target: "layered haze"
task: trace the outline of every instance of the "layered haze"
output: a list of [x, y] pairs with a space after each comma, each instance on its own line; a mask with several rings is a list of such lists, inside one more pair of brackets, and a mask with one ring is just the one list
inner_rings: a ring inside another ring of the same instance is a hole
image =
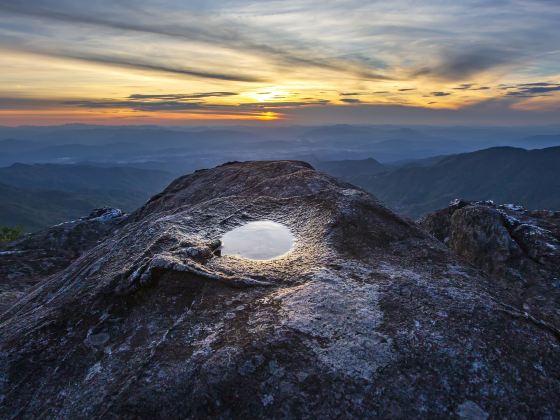
[[219, 127], [107, 126], [85, 125], [0, 127], [0, 188], [4, 198], [0, 203], [0, 225], [21, 225], [27, 230], [34, 230], [82, 216], [95, 207], [111, 206], [132, 212], [176, 177], [198, 170], [234, 161], [270, 160], [281, 159], [307, 161], [319, 170], [368, 190], [397, 212], [415, 218], [445, 205], [454, 198], [493, 199], [521, 204], [529, 208], [560, 209], [559, 160], [560, 126], [485, 127], [469, 126], [340, 125], [261, 127], [247, 126]]

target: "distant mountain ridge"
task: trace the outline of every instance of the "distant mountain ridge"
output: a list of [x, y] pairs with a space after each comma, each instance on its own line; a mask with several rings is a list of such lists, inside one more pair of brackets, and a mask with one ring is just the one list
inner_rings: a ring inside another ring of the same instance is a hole
[[[357, 160], [323, 161], [313, 160], [313, 165], [319, 170], [364, 188], [401, 214], [415, 218], [446, 205], [453, 199], [459, 197], [467, 199], [518, 203], [530, 209], [545, 208], [555, 210], [560, 208], [560, 147], [532, 150], [509, 147], [497, 147], [469, 153], [437, 157], [410, 162], [397, 167], [384, 165], [372, 158]], [[106, 206], [119, 207], [126, 211], [131, 211], [143, 204], [148, 198], [166, 185], [173, 177], [172, 173], [129, 167], [109, 167], [86, 165], [34, 164], [15, 164], [6, 168], [0, 168], [0, 192], [5, 199], [0, 202], [0, 224], [9, 225], [19, 224], [32, 231], [56, 223], [81, 216], [95, 207]]]
[[317, 169], [339, 178], [346, 179], [361, 175], [370, 175], [388, 170], [385, 166], [373, 158], [368, 158], [361, 160], [324, 161], [313, 162], [313, 166]]
[[74, 194], [62, 191], [44, 190], [40, 191], [16, 187], [4, 184], [0, 184], [0, 195], [2, 198], [0, 201], [0, 225], [4, 225], [13, 226], [18, 225], [23, 227], [27, 231], [35, 231], [48, 226], [68, 220], [71, 220], [81, 215], [85, 215], [95, 206], [93, 200], [79, 198]]
[[[560, 209], [560, 147], [530, 150], [510, 147], [496, 147], [473, 152], [438, 158], [431, 164], [416, 165], [410, 164], [380, 173], [373, 173], [369, 175], [356, 174], [347, 178], [348, 181], [363, 187], [398, 212], [412, 218], [445, 206], [453, 199], [459, 197], [467, 199], [480, 200], [491, 199], [500, 202], [513, 202], [531, 209]], [[347, 167], [353, 167], [350, 162]]]

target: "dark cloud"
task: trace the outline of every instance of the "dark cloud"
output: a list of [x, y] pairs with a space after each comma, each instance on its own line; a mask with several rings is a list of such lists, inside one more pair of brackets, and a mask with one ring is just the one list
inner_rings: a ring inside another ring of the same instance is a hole
[[471, 83], [465, 83], [453, 88], [455, 90], [473, 90], [471, 91], [487, 90], [491, 88], [487, 86], [483, 86], [477, 87], [473, 84]]
[[130, 99], [149, 99], [172, 100], [180, 100], [197, 99], [213, 97], [222, 97], [235, 96], [239, 93], [231, 92], [201, 92], [203, 93], [183, 94], [134, 94], [127, 97]]
[[24, 50], [36, 54], [45, 55], [103, 64], [111, 65], [139, 70], [145, 70], [168, 73], [179, 75], [228, 81], [255, 82], [264, 82], [268, 80], [259, 77], [241, 74], [213, 72], [170, 65], [151, 63], [147, 58], [115, 55], [99, 55], [91, 53], [86, 53], [55, 51], [48, 51], [44, 48], [40, 48], [29, 46], [20, 46], [19, 50]]
[[65, 57], [97, 62], [97, 63], [110, 64], [144, 70], [150, 70], [204, 78], [228, 81], [255, 82], [264, 82], [265, 80], [261, 78], [252, 76], [228, 73], [220, 73], [179, 67], [175, 67], [170, 65], [162, 65], [145, 62], [141, 59], [113, 57], [105, 57], [92, 55], [66, 54]]
[[128, 108], [141, 111], [170, 111], [193, 110], [213, 110], [231, 108], [235, 108], [236, 105], [209, 104], [201, 101], [201, 99], [217, 97], [225, 97], [237, 95], [235, 92], [215, 91], [214, 92], [182, 93], [178, 94], [174, 93], [164, 94], [135, 94], [129, 95], [126, 99], [84, 100], [63, 101], [63, 105], [68, 105], [80, 107], [96, 109], [103, 108]]
[[345, 98], [340, 100], [343, 102], [348, 103], [360, 103], [362, 102], [358, 99], [349, 98]]
[[453, 88], [455, 90], [470, 90], [473, 85], [474, 84], [466, 83], [464, 84], [462, 84], [457, 87]]
[[538, 86], [523, 88], [521, 90], [527, 93], [546, 93], [560, 90], [560, 85], [553, 86], [549, 85], [550, 86]]
[[[196, 94], [188, 95], [180, 94], [158, 95], [146, 95], [134, 94], [123, 100], [112, 99], [100, 100], [75, 100], [62, 102], [63, 105], [74, 106], [93, 109], [128, 108], [140, 111], [173, 111], [194, 110], [219, 111], [235, 112], [240, 111], [255, 111], [264, 109], [281, 108], [294, 108], [306, 106], [314, 106], [327, 105], [329, 100], [315, 99], [308, 101], [273, 101], [238, 104], [214, 104], [197, 101], [193, 101], [193, 96], [202, 94]], [[197, 96], [201, 98], [204, 96]]]
[[401, 88], [403, 89], [398, 89], [399, 92], [412, 91], [416, 90], [416, 88]]
[[36, 109], [47, 108], [58, 104], [60, 103], [52, 99], [36, 98], [14, 97], [0, 97], [0, 109]]
[[268, 101], [264, 102], [252, 103], [241, 104], [237, 107], [246, 108], [260, 108], [258, 109], [267, 108], [291, 108], [307, 106], [320, 106], [329, 104], [331, 102], [329, 100], [319, 99], [309, 101]]
[[436, 91], [435, 92], [431, 92], [431, 96], [439, 97], [448, 96], [452, 94], [448, 92]]
[[415, 72], [413, 76], [430, 76], [441, 79], [450, 81], [471, 78], [482, 72], [498, 67], [513, 63], [519, 59], [521, 55], [518, 51], [511, 51], [506, 49], [480, 48], [460, 48], [451, 52], [444, 52], [439, 64], [434, 66], [425, 67]]
[[191, 110], [210, 109], [214, 107], [198, 102], [163, 101], [152, 102], [150, 101], [139, 101], [125, 100], [121, 101], [117, 100], [101, 100], [97, 101], [93, 100], [77, 100], [75, 101], [67, 101], [63, 102], [64, 105], [68, 105], [86, 108], [96, 109], [111, 108], [128, 108], [140, 111], [170, 111]]
[[530, 83], [519, 84], [515, 86], [509, 86], [506, 96], [517, 97], [548, 96], [546, 95], [552, 92], [560, 91], [560, 83], [542, 82], [536, 82]]
[[558, 83], [542, 82], [534, 82], [532, 83], [527, 83], [519, 84], [516, 86], [521, 87], [543, 87], [550, 86], [555, 87], [559, 85]]
[[560, 85], [556, 86], [538, 87], [526, 88], [528, 89], [523, 89], [524, 92], [533, 94], [546, 93], [557, 91], [560, 91]]
[[357, 92], [340, 92], [342, 93], [338, 93], [342, 96], [357, 96], [361, 94]]

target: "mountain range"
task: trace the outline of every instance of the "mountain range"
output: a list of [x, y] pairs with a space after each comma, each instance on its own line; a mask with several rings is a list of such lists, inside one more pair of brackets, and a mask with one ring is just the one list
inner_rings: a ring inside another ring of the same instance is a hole
[[367, 164], [372, 167], [371, 173], [356, 172], [352, 174], [352, 168], [365, 164], [343, 161], [323, 167], [325, 171], [364, 188], [400, 214], [415, 218], [446, 205], [455, 198], [478, 200], [493, 200], [504, 203], [515, 203], [530, 209], [560, 209], [560, 147], [530, 150], [510, 147], [496, 147], [469, 153], [437, 157], [394, 167], [374, 165], [368, 159]]
[[446, 127], [424, 126], [360, 125], [339, 125], [321, 126], [290, 126], [256, 127], [247, 126], [217, 127], [165, 127], [151, 126], [119, 127], [76, 125], [52, 127], [0, 127], [0, 166], [8, 166], [14, 163], [65, 163], [82, 164], [87, 162], [112, 166], [124, 165], [163, 170], [178, 175], [233, 160], [275, 159], [279, 158], [322, 161], [350, 159], [355, 160], [370, 156], [385, 164], [401, 161], [427, 158], [432, 156], [464, 153], [486, 148], [506, 145], [531, 149], [560, 145], [560, 127]]
[[560, 127], [460, 127], [339, 125], [311, 127], [299, 126], [282, 126], [266, 128], [238, 126], [226, 127], [168, 128], [155, 126], [115, 127], [70, 125], [55, 127], [0, 127], [0, 183], [6, 198], [0, 202], [0, 225], [22, 224], [28, 232], [84, 214], [93, 207], [115, 206], [129, 212], [138, 207], [175, 177], [230, 161], [297, 159], [309, 162], [317, 169], [365, 188], [398, 213], [414, 218], [441, 207], [456, 197], [476, 200], [493, 199], [502, 202], [515, 202], [530, 208], [559, 209], [557, 160], [560, 141]]

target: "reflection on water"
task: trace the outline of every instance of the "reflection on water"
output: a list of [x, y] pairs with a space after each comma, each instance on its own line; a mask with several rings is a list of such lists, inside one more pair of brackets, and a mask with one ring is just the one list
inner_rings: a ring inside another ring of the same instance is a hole
[[279, 257], [290, 251], [294, 242], [294, 236], [286, 226], [272, 221], [258, 221], [251, 222], [225, 233], [221, 239], [222, 242], [221, 255], [233, 255], [256, 260], [266, 260]]

